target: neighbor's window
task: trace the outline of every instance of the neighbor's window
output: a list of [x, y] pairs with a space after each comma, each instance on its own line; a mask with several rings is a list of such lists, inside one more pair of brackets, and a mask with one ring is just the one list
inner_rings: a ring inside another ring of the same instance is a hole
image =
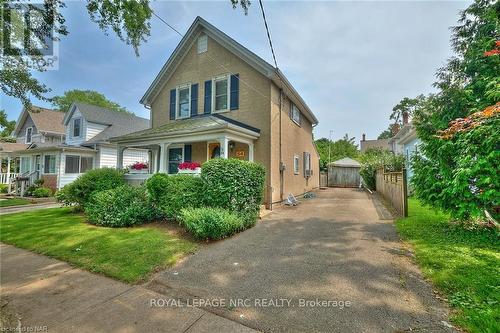
[[300, 125], [301, 118], [301, 114], [298, 108], [293, 104], [292, 103], [291, 113], [291, 117], [294, 122], [299, 125]]
[[208, 39], [207, 35], [201, 35], [198, 39], [198, 54], [206, 52], [208, 47]]
[[297, 175], [299, 174], [299, 171], [300, 159], [298, 155], [294, 155], [294, 165], [293, 163], [294, 170], [294, 174]]
[[20, 171], [21, 173], [25, 173], [30, 171], [31, 167], [30, 168], [31, 158], [29, 157], [21, 157], [20, 160]]
[[73, 137], [80, 137], [82, 132], [82, 120], [81, 118], [77, 118], [73, 120]]
[[79, 170], [80, 156], [76, 155], [66, 155], [65, 164], [65, 173], [70, 174], [74, 174], [79, 173]]
[[214, 80], [215, 86], [214, 102], [215, 106], [214, 110], [217, 111], [224, 111], [228, 109], [228, 104], [229, 104], [228, 100], [229, 94], [229, 77], [227, 76], [222, 78]]
[[45, 155], [44, 160], [44, 173], [47, 174], [51, 174], [55, 173], [56, 165], [56, 156], [54, 155]]
[[93, 158], [91, 157], [81, 157], [80, 166], [80, 173], [83, 173], [87, 171], [87, 170], [91, 170], [93, 167]]
[[31, 127], [30, 127], [26, 129], [26, 133], [25, 142], [26, 144], [30, 144], [32, 141], [32, 132], [33, 128]]
[[177, 114], [177, 118], [182, 118], [189, 117], [190, 113], [190, 86], [186, 86], [182, 87], [178, 87], [178, 99]]

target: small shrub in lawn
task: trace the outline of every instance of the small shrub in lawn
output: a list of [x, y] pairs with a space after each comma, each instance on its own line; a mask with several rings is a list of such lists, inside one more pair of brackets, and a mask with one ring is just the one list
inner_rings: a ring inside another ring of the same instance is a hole
[[201, 179], [199, 177], [195, 177], [188, 175], [176, 175], [156, 174], [146, 181], [146, 186], [152, 202], [155, 207], [161, 212], [163, 216], [170, 219], [177, 218], [182, 208], [196, 207], [200, 206], [203, 188]]
[[180, 214], [179, 221], [194, 237], [201, 240], [210, 239], [215, 240], [227, 237], [243, 229], [244, 227], [242, 218], [236, 214], [224, 209], [218, 208], [211, 208], [205, 207], [203, 208], [194, 208], [182, 209]]
[[76, 205], [80, 208], [84, 208], [94, 192], [97, 192], [116, 188], [125, 184], [123, 177], [123, 172], [112, 168], [102, 168], [98, 169], [90, 170], [80, 176], [73, 182], [65, 186], [56, 196], [59, 201], [66, 205]]
[[38, 187], [32, 192], [32, 196], [38, 198], [46, 197], [50, 197], [53, 193], [51, 189], [50, 188], [42, 187]]
[[6, 184], [0, 184], [0, 193], [7, 193], [8, 191], [8, 185]]
[[90, 222], [97, 225], [109, 227], [125, 227], [145, 223], [155, 218], [155, 211], [151, 205], [145, 187], [133, 187], [128, 185], [124, 185], [119, 187], [94, 193], [88, 202], [85, 207], [85, 212]]
[[243, 214], [249, 213], [254, 214], [259, 211], [263, 199], [265, 176], [265, 168], [260, 164], [252, 162], [235, 159], [219, 159], [211, 159], [202, 165], [201, 176], [204, 185], [203, 194], [204, 203], [208, 206], [224, 208], [236, 213]]

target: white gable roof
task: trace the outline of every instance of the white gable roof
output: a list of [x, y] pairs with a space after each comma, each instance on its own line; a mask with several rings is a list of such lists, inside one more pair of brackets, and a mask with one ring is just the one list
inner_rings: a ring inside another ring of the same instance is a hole
[[150, 106], [152, 102], [172, 75], [179, 64], [181, 63], [184, 56], [191, 47], [201, 33], [203, 33], [207, 35], [229, 51], [237, 56], [263, 75], [270, 79], [280, 87], [283, 81], [283, 90], [311, 122], [314, 126], [319, 122], [305, 102], [280, 70], [271, 65], [205, 20], [198, 16], [194, 21], [172, 54], [162, 68], [140, 101], [144, 106]]

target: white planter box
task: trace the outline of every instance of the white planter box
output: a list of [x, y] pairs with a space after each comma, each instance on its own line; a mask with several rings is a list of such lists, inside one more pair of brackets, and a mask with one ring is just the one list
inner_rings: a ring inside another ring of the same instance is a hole
[[148, 169], [144, 169], [140, 170], [131, 169], [130, 168], [129, 173], [134, 174], [145, 174], [149, 173]]
[[180, 169], [178, 170], [178, 174], [184, 174], [199, 175], [201, 173], [201, 169], [200, 167], [193, 170], [189, 169]]

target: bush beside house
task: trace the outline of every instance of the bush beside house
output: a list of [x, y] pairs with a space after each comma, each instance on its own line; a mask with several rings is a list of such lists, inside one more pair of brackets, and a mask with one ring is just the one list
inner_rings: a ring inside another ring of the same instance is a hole
[[399, 171], [403, 170], [405, 161], [405, 157], [402, 155], [395, 154], [391, 152], [380, 149], [370, 149], [360, 156], [361, 165], [360, 174], [365, 184], [369, 189], [374, 190], [376, 189], [376, 173], [378, 169], [383, 168], [387, 171]]
[[201, 208], [192, 208], [182, 209], [179, 220], [180, 224], [186, 228], [195, 238], [203, 240], [204, 239], [211, 239], [215, 240], [227, 237], [241, 230], [245, 229], [244, 225], [244, 221], [240, 216], [225, 209], [205, 207]]

